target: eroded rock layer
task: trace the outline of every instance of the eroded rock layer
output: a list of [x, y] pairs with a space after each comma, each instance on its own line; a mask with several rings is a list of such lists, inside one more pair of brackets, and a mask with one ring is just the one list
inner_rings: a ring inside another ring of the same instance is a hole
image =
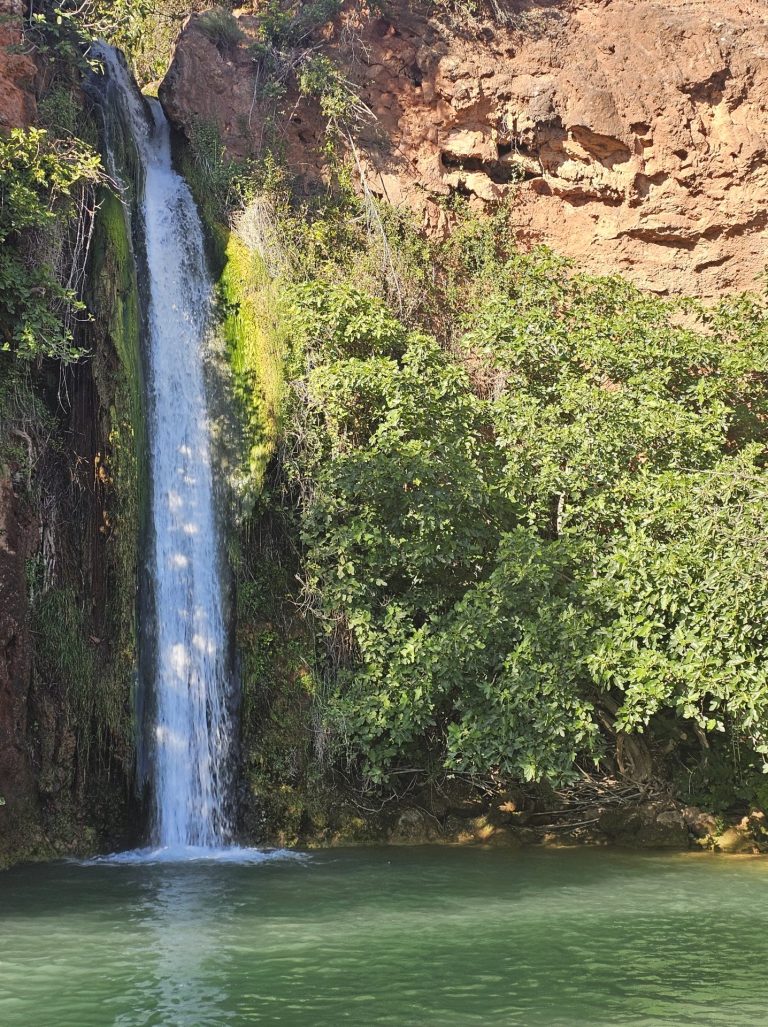
[[[385, 5], [385, 16], [361, 19], [350, 9], [328, 33], [327, 46], [376, 118], [360, 130], [358, 144], [371, 190], [417, 210], [430, 230], [441, 231], [446, 216], [439, 199], [457, 190], [487, 204], [513, 193], [512, 219], [522, 245], [546, 243], [596, 272], [623, 272], [641, 286], [659, 292], [692, 293], [707, 297], [757, 286], [766, 262], [768, 167], [768, 8], [759, 0], [580, 0], [530, 0], [500, 4], [504, 22], [429, 15], [428, 5], [398, 2]], [[253, 17], [241, 12], [244, 41], [222, 53], [192, 18], [183, 32], [161, 94], [172, 120], [189, 132], [196, 118], [215, 122], [231, 155], [258, 154], [265, 140], [264, 105], [259, 101], [261, 68], [248, 44], [256, 29]], [[279, 128], [293, 170], [310, 181], [320, 173], [317, 145], [324, 129], [318, 112], [304, 100]]]

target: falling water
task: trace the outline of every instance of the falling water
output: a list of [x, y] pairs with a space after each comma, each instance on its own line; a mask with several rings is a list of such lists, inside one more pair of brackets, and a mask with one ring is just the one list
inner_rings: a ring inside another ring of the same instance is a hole
[[[151, 707], [154, 711], [151, 760], [155, 809], [153, 842], [171, 851], [186, 847], [217, 848], [228, 842], [230, 831], [224, 802], [228, 743], [231, 733], [228, 708], [227, 639], [223, 616], [217, 528], [213, 494], [210, 429], [203, 377], [204, 344], [210, 312], [212, 287], [205, 263], [201, 224], [188, 186], [172, 167], [169, 126], [159, 103], [142, 97], [116, 51], [102, 46], [97, 53], [106, 71], [100, 86], [106, 121], [118, 119], [133, 142], [138, 158], [137, 233], [144, 258], [146, 345], [146, 404], [150, 483], [150, 550], [152, 666]], [[116, 147], [109, 128], [106, 132], [108, 155], [116, 179], [122, 174], [115, 156]]]

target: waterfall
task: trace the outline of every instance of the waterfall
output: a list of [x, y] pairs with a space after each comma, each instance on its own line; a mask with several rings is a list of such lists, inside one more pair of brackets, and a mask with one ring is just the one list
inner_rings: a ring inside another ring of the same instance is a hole
[[212, 481], [211, 438], [203, 371], [205, 338], [210, 319], [212, 287], [205, 260], [200, 219], [187, 184], [172, 167], [169, 125], [158, 101], [143, 99], [117, 51], [101, 45], [95, 53], [105, 69], [94, 84], [104, 116], [107, 157], [113, 177], [124, 179], [126, 143], [135, 152], [133, 226], [144, 292], [146, 411], [149, 448], [150, 516], [147, 542], [151, 601], [144, 604], [144, 616], [149, 617], [150, 658], [143, 661], [153, 680], [144, 684], [151, 713], [150, 760], [154, 806], [153, 843], [172, 852], [186, 847], [217, 848], [231, 840], [225, 802], [228, 750], [232, 733], [227, 634], [223, 614], [220, 549]]

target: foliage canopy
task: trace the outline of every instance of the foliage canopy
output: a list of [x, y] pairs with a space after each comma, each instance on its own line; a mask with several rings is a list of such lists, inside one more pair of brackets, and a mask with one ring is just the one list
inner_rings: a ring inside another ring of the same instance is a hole
[[[40, 240], [63, 224], [73, 212], [79, 187], [100, 177], [100, 159], [86, 143], [74, 138], [65, 142], [52, 139], [45, 130], [32, 128], [26, 131], [17, 129], [0, 138], [0, 327], [3, 347], [26, 359], [42, 356], [71, 361], [81, 355], [75, 346], [65, 313], [84, 309], [74, 289], [61, 284], [54, 267], [40, 259]], [[37, 253], [28, 257], [24, 245], [34, 237], [38, 240]]]
[[307, 284], [289, 292], [302, 413], [286, 446], [287, 471], [301, 496], [307, 594], [328, 637], [329, 681], [324, 715], [373, 781], [415, 761], [463, 772], [533, 778], [567, 779], [579, 759], [600, 759], [606, 710], [620, 730], [642, 730], [669, 715], [705, 734], [727, 731], [757, 754], [768, 754], [768, 684], [763, 656], [767, 612], [765, 472], [768, 365], [766, 305], [756, 297], [724, 302], [714, 310], [648, 297], [620, 279], [575, 275], [565, 262], [544, 251], [496, 260], [492, 290], [477, 290], [464, 311], [458, 360], [390, 315], [384, 303], [347, 285]]

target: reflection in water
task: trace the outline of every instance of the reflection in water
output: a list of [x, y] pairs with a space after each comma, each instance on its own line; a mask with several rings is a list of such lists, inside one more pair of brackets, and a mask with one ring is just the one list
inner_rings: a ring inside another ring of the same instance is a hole
[[768, 959], [768, 861], [708, 857], [643, 857], [612, 853], [424, 849], [322, 853], [304, 861], [275, 859], [248, 867], [230, 863], [57, 865], [20, 868], [0, 876], [0, 1026], [14, 1027], [203, 1027], [262, 1024], [296, 1027], [337, 1027], [341, 1024], [444, 1027], [765, 1027], [768, 983], [762, 969]]
[[187, 873], [175, 869], [143, 888], [144, 900], [136, 914], [143, 924], [146, 945], [147, 977], [137, 985], [137, 993], [131, 1010], [118, 1015], [114, 1022], [117, 1027], [136, 1027], [138, 1010], [152, 1011], [152, 1023], [212, 1027], [233, 1021], [233, 1013], [228, 1008], [227, 965], [230, 960], [225, 944], [226, 910], [232, 906], [233, 898], [226, 875]]

